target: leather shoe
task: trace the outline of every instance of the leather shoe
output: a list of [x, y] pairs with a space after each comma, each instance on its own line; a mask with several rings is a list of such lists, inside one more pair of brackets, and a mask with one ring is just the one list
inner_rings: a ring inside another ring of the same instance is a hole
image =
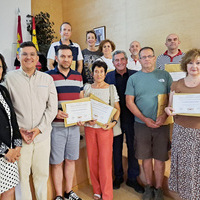
[[123, 184], [124, 179], [122, 178], [115, 178], [115, 180], [113, 182], [113, 189], [119, 189], [121, 184], [122, 182]]
[[132, 187], [136, 192], [140, 193], [144, 193], [144, 188], [139, 184], [137, 180], [133, 181], [128, 179], [127, 180], [126, 184], [130, 187]]

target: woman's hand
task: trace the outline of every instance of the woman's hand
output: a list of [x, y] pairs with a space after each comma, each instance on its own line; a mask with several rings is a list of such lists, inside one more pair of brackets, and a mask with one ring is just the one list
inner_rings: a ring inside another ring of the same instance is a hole
[[116, 124], [115, 120], [114, 122], [110, 122], [106, 124], [102, 127], [103, 128], [101, 129], [108, 130], [112, 128], [116, 125]]
[[15, 146], [15, 151], [16, 151], [18, 158], [21, 154], [20, 155], [21, 147], [17, 146], [16, 148]]
[[76, 125], [80, 126], [84, 126], [85, 122], [82, 122], [80, 121], [76, 123], [78, 124]]
[[175, 111], [174, 108], [170, 107], [166, 107], [165, 110], [165, 111], [168, 116], [173, 116], [177, 114], [173, 113]]
[[5, 154], [5, 156], [6, 160], [12, 163], [13, 163], [17, 160], [19, 160], [20, 154], [20, 149], [22, 148], [18, 149], [20, 148], [16, 148], [14, 149], [8, 149], [10, 150], [6, 153], [8, 154]]

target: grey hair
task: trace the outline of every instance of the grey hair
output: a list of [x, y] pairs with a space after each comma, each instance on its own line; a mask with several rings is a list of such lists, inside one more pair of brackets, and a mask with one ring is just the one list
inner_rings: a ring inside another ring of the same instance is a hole
[[114, 62], [114, 59], [115, 55], [123, 53], [121, 54], [124, 54], [124, 56], [126, 59], [127, 61], [128, 59], [126, 52], [122, 50], [117, 50], [113, 53], [112, 58], [112, 62]]

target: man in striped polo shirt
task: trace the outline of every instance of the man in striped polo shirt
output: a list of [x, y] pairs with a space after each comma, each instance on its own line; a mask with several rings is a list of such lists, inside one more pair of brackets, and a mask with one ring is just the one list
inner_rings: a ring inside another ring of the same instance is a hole
[[[73, 58], [72, 51], [70, 47], [66, 45], [60, 45], [56, 52], [56, 60], [58, 64], [53, 70], [46, 72], [53, 77], [55, 85], [57, 90], [58, 96], [58, 112], [56, 117], [53, 123], [53, 129], [51, 135], [51, 146], [50, 163], [52, 167], [52, 176], [56, 194], [55, 200], [61, 200], [65, 199], [76, 200], [81, 200], [72, 190], [72, 186], [75, 169], [75, 162], [79, 157], [79, 149], [80, 135], [79, 128], [77, 125], [65, 128], [64, 123], [64, 118], [69, 117], [66, 113], [62, 111], [61, 104], [64, 101], [74, 100], [76, 99], [83, 98], [83, 86], [82, 77], [80, 73], [71, 69], [70, 67], [72, 63]], [[64, 199], [62, 193], [62, 189], [63, 175], [66, 181], [65, 188]], [[64, 166], [64, 172], [63, 169], [63, 164]]]
[[166, 44], [167, 50], [165, 52], [157, 57], [156, 66], [157, 69], [165, 70], [165, 64], [179, 64], [184, 53], [178, 48], [181, 42], [180, 41], [178, 35], [174, 34], [171, 34], [167, 36], [165, 46]]

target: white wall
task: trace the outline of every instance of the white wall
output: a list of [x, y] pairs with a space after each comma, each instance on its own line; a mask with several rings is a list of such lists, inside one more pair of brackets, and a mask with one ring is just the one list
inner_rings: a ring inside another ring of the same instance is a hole
[[0, 52], [5, 58], [9, 69], [8, 70], [14, 69], [14, 62], [16, 55], [16, 51], [17, 33], [18, 13], [18, 8], [20, 9], [21, 17], [22, 34], [23, 40], [24, 41], [30, 40], [31, 38], [30, 34], [27, 32], [26, 27], [26, 16], [27, 14], [31, 14], [31, 0], [0, 0]]

